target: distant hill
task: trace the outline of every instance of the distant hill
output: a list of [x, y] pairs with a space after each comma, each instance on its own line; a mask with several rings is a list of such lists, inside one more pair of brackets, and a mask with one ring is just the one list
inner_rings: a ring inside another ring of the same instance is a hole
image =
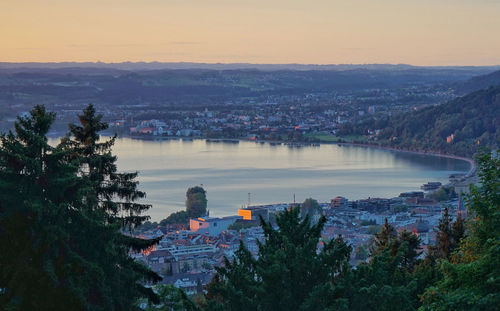
[[478, 90], [485, 89], [491, 86], [500, 86], [500, 70], [488, 74], [474, 77], [460, 84], [457, 88], [458, 94], [465, 94], [473, 92]]
[[413, 150], [435, 152], [471, 157], [481, 145], [495, 148], [499, 145], [500, 131], [500, 86], [474, 92], [441, 105], [424, 108], [420, 110], [396, 115], [389, 118], [376, 120], [371, 119], [359, 124], [343, 129], [343, 134], [364, 134], [369, 129], [381, 129], [377, 139], [381, 143], [398, 148]]
[[468, 74], [475, 75], [482, 75], [495, 70], [499, 70], [500, 66], [416, 66], [405, 64], [298, 64], [294, 63], [284, 64], [265, 64], [243, 63], [206, 63], [184, 62], [125, 62], [115, 63], [93, 62], [52, 62], [48, 63], [36, 62], [26, 62], [20, 63], [0, 62], [0, 70], [8, 70], [17, 72], [21, 69], [23, 72], [27, 69], [60, 69], [71, 68], [112, 69], [132, 71], [158, 70], [194, 69], [217, 70], [231, 70], [254, 69], [264, 71], [291, 70], [304, 71], [316, 70], [333, 71], [359, 70], [360, 69], [370, 70], [397, 71], [420, 70], [429, 70], [441, 72], [453, 72], [458, 75]]
[[[198, 105], [208, 106], [219, 105], [226, 102], [250, 101], [261, 102], [273, 101], [277, 98], [300, 96], [308, 94], [325, 94], [359, 92], [370, 89], [395, 89], [436, 87], [441, 90], [445, 90], [457, 83], [487, 72], [485, 67], [462, 68], [458, 67], [449, 68], [403, 67], [393, 66], [394, 70], [382, 69], [320, 70], [278, 70], [236, 69], [226, 70], [186, 69], [136, 70], [120, 69], [120, 64], [126, 67], [127, 63], [118, 64], [88, 63], [86, 68], [83, 63], [24, 64], [0, 63], [0, 110], [3, 102], [12, 105], [44, 101], [51, 104], [64, 106], [92, 102], [103, 106], [150, 104], [156, 108], [167, 104], [188, 106], [193, 108]], [[427, 104], [435, 103], [438, 98], [429, 98]], [[130, 63], [130, 66], [141, 66], [141, 63]]]

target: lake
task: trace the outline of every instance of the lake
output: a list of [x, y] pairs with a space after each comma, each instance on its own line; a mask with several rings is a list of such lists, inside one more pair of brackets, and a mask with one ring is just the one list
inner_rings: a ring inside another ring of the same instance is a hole
[[248, 204], [249, 192], [251, 204], [264, 204], [293, 202], [294, 194], [297, 202], [301, 202], [310, 196], [321, 202], [328, 202], [333, 198], [340, 195], [352, 200], [373, 197], [393, 197], [402, 192], [419, 190], [421, 185], [430, 181], [448, 182], [448, 176], [453, 173], [466, 173], [470, 167], [468, 161], [367, 147], [330, 144], [318, 146], [291, 147], [283, 145], [274, 146], [267, 143], [244, 142], [234, 143], [208, 142], [204, 140], [176, 140], [150, 141], [121, 138], [116, 141], [113, 151], [118, 157], [118, 170], [123, 171], [139, 171], [139, 188], [147, 193], [147, 198], [141, 202], [153, 204], [153, 208], [149, 210], [152, 220], [157, 221], [167, 217], [170, 213], [184, 209], [185, 194], [188, 187], [203, 185], [207, 192], [208, 206], [211, 216], [234, 215], [241, 206]]

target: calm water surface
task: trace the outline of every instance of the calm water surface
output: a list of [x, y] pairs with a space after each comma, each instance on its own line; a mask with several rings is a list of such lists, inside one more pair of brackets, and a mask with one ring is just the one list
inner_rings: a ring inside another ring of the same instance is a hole
[[469, 171], [469, 165], [466, 161], [364, 147], [328, 145], [300, 147], [276, 146], [251, 142], [229, 143], [211, 143], [204, 140], [183, 141], [179, 140], [161, 141], [145, 141], [122, 138], [117, 140], [113, 151], [118, 157], [118, 170], [123, 171], [139, 171], [140, 189], [147, 193], [147, 198], [143, 201], [154, 206], [148, 211], [154, 221], [167, 217], [170, 213], [184, 209], [185, 194], [188, 187], [202, 184], [207, 191], [208, 205], [211, 216], [235, 215], [239, 207], [248, 203], [248, 193], [251, 193], [251, 204], [265, 204], [287, 202], [292, 202], [294, 193], [298, 203], [311, 196], [321, 202], [325, 202], [338, 195], [353, 199], [360, 199], [370, 197], [394, 197], [405, 191], [419, 190], [420, 185], [429, 181], [447, 182], [449, 174]]

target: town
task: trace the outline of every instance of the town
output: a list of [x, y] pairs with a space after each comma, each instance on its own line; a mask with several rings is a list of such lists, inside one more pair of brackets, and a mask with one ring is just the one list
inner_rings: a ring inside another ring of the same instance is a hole
[[[415, 86], [399, 90], [383, 89], [368, 89], [361, 92], [341, 94], [308, 94], [301, 96], [278, 96], [267, 98], [262, 102], [225, 102], [221, 107], [183, 110], [179, 107], [171, 108], [168, 113], [143, 110], [133, 113], [125, 113], [125, 117], [109, 121], [111, 129], [124, 135], [145, 139], [200, 137], [212, 139], [240, 139], [296, 142], [345, 141], [364, 140], [360, 137], [346, 137], [341, 131], [343, 127], [358, 123], [368, 117], [387, 116], [394, 113], [418, 109], [428, 105], [442, 103], [456, 96], [454, 90]], [[380, 128], [372, 128], [367, 133], [372, 141], [376, 141]], [[425, 99], [423, 104], [408, 100], [415, 97]], [[160, 119], [146, 119], [151, 115], [163, 117]], [[114, 115], [108, 115], [108, 119]]]
[[[143, 226], [148, 229], [137, 233], [136, 237], [147, 239], [162, 238], [158, 244], [145, 251], [131, 253], [132, 258], [145, 264], [163, 277], [162, 284], [172, 284], [190, 294], [202, 293], [216, 272], [215, 268], [224, 265], [224, 258], [232, 259], [241, 241], [254, 256], [258, 256], [258, 243], [264, 241], [264, 234], [259, 222], [261, 218], [275, 226], [276, 214], [296, 206], [304, 206], [304, 204], [290, 203], [241, 207], [234, 216], [218, 217], [203, 216], [189, 220], [189, 227], [183, 224]], [[452, 175], [450, 179], [450, 184], [443, 186], [433, 183], [423, 185], [422, 189], [438, 191], [445, 188], [453, 194], [449, 197], [439, 199], [431, 192], [417, 191], [401, 193], [397, 198], [370, 198], [352, 201], [340, 196], [334, 197], [329, 203], [318, 203], [312, 199], [306, 199], [319, 205], [318, 211], [310, 213], [311, 220], [316, 223], [323, 214], [327, 220], [322, 233], [323, 242], [340, 236], [352, 246], [350, 265], [354, 266], [369, 259], [374, 236], [386, 222], [395, 227], [398, 232], [405, 230], [419, 237], [422, 244], [422, 257], [426, 256], [429, 245], [434, 245], [436, 241], [435, 229], [445, 212], [454, 219], [458, 217], [465, 219], [469, 213], [463, 203], [463, 198], [468, 192], [468, 188], [464, 182], [468, 176], [462, 175]]]

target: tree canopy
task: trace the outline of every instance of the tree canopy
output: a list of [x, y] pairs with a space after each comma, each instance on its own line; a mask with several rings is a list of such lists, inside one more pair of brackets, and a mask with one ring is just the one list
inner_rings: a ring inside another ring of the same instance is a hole
[[446, 153], [464, 156], [472, 156], [482, 147], [487, 146], [495, 148], [500, 145], [500, 120], [498, 116], [500, 109], [500, 86], [496, 86], [474, 92], [441, 105], [425, 107], [411, 112], [402, 113], [387, 117], [366, 119], [363, 123], [346, 125], [339, 132], [347, 135], [354, 134], [365, 135], [368, 130], [381, 129], [380, 133], [377, 138], [380, 143], [399, 148], [414, 150]]
[[1, 135], [0, 156], [0, 287], [0, 309], [12, 310], [133, 310], [138, 297], [148, 297], [156, 301], [156, 295], [142, 284], [147, 281], [158, 281], [160, 277], [129, 256], [129, 251], [146, 249], [158, 240], [139, 240], [123, 234], [123, 230], [139, 224], [147, 217], [139, 215], [150, 207], [133, 202], [144, 195], [136, 189], [135, 174], [121, 174], [116, 171], [115, 158], [110, 152], [114, 139], [100, 143], [97, 132], [107, 127], [96, 114], [92, 106], [87, 107], [80, 117], [80, 125], [70, 125], [70, 134], [55, 147], [48, 144], [47, 134], [55, 117], [54, 113], [47, 112], [43, 106], [36, 106], [27, 117], [20, 117], [15, 125], [15, 132]]
[[344, 306], [346, 301], [342, 299], [343, 288], [337, 282], [348, 267], [347, 262], [351, 249], [341, 238], [334, 239], [330, 241], [321, 241], [321, 231], [326, 220], [323, 216], [317, 224], [312, 225], [308, 216], [301, 220], [299, 208], [293, 208], [278, 215], [276, 219], [278, 229], [273, 228], [271, 224], [261, 219], [266, 242], [258, 244], [259, 250], [257, 260], [253, 257], [242, 242], [233, 261], [226, 258], [224, 267], [217, 268], [217, 273], [209, 287], [207, 297], [210, 306], [215, 309], [234, 310], [323, 310], [329, 308]]
[[205, 216], [207, 212], [207, 205], [206, 192], [203, 188], [199, 186], [195, 186], [188, 189], [186, 193], [186, 210], [190, 218], [195, 218]]
[[423, 310], [496, 310], [500, 304], [500, 269], [499, 265], [500, 259], [500, 159], [489, 153], [483, 153], [478, 157], [480, 186], [472, 186], [468, 203], [469, 211], [473, 213], [475, 218], [468, 226], [469, 233], [461, 242], [451, 261], [446, 260], [442, 262], [441, 268], [444, 278], [431, 287], [427, 289], [423, 298]]
[[317, 222], [321, 216], [323, 211], [318, 201], [312, 198], [308, 198], [304, 200], [304, 201], [300, 206], [300, 213], [303, 218], [307, 215], [308, 215], [313, 222]]

